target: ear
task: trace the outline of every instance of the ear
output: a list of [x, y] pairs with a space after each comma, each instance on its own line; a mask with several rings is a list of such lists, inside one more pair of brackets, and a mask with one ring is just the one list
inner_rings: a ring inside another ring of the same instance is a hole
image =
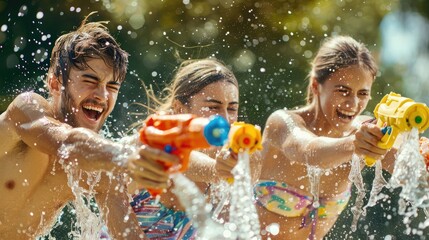
[[56, 77], [53, 73], [49, 73], [48, 79], [47, 83], [49, 91], [53, 96], [62, 94], [61, 93], [61, 89], [62, 85], [59, 78]]
[[313, 94], [314, 95], [318, 95], [319, 91], [319, 84], [315, 78], [313, 76], [311, 79], [311, 90]]

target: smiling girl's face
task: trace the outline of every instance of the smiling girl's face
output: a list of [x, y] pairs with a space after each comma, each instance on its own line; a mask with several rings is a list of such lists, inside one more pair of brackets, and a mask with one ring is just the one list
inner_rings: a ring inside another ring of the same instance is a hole
[[350, 128], [353, 121], [366, 107], [371, 95], [371, 87], [373, 83], [373, 77], [370, 72], [356, 65], [353, 66], [339, 69], [331, 75], [327, 81], [322, 84], [315, 83], [320, 103], [320, 109], [325, 119], [333, 129], [336, 129], [340, 131], [348, 131]]
[[189, 101], [186, 105], [180, 104], [174, 109], [175, 113], [189, 113], [194, 114], [201, 117], [208, 117], [214, 115], [219, 115], [227, 119], [229, 123], [236, 122], [238, 117], [239, 97], [239, 92], [237, 86], [230, 82], [224, 80], [220, 80], [210, 84], [205, 87], [198, 93], [190, 97]]

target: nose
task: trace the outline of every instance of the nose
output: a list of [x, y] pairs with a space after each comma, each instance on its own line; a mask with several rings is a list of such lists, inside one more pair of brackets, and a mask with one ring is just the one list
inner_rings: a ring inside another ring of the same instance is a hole
[[98, 99], [98, 100], [102, 100], [103, 101], [107, 99], [108, 97], [108, 93], [107, 89], [105, 85], [99, 84], [95, 90], [94, 93], [94, 97]]
[[346, 106], [344, 106], [350, 109], [354, 109], [357, 105], [358, 107], [359, 101], [359, 97], [357, 96], [349, 96], [346, 102]]

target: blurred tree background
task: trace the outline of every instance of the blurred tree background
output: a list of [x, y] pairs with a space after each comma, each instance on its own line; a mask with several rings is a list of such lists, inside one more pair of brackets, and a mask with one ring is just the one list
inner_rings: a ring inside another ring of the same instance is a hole
[[[184, 0], [69, 0], [62, 1], [48, 0], [30, 0], [10, 1], [0, 0], [0, 112], [4, 111], [12, 98], [22, 91], [32, 90], [47, 96], [43, 83], [48, 67], [51, 49], [57, 37], [77, 27], [86, 15], [93, 11], [98, 11], [89, 21], [110, 20], [108, 27], [121, 46], [130, 53], [129, 73], [120, 93], [117, 106], [107, 125], [113, 136], [120, 136], [131, 123], [142, 117], [135, 113], [146, 114], [146, 110], [133, 103], [146, 103], [146, 98], [142, 83], [159, 93], [172, 76], [173, 72], [182, 59], [207, 57], [212, 56], [222, 60], [234, 71], [240, 83], [240, 119], [263, 126], [269, 114], [278, 108], [290, 108], [305, 104], [304, 98], [307, 85], [307, 75], [310, 69], [309, 63], [314, 56], [322, 40], [332, 35], [349, 35], [366, 44], [378, 61], [381, 70], [372, 90], [372, 100], [367, 109], [367, 114], [371, 114], [373, 108], [385, 94], [395, 91], [419, 101], [429, 104], [429, 96], [423, 89], [429, 89], [428, 75], [425, 70], [429, 64], [429, 0], [383, 0], [373, 1], [351, 0]], [[406, 228], [397, 212], [397, 193], [393, 193], [388, 201], [370, 209], [367, 217], [361, 220], [356, 232], [350, 232], [351, 212], [347, 209], [326, 239], [403, 239]], [[425, 238], [416, 225], [425, 219], [420, 213], [411, 232], [416, 239]], [[369, 186], [373, 175], [371, 169], [364, 172]]]

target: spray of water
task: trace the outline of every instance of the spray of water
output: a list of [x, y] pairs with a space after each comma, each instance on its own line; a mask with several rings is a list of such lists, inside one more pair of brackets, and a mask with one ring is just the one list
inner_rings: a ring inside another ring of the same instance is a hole
[[193, 225], [198, 231], [198, 239], [230, 239], [226, 237], [229, 235], [224, 229], [222, 225], [214, 221], [211, 217], [212, 204], [206, 204], [206, 199], [203, 193], [201, 193], [199, 189], [194, 182], [190, 180], [181, 173], [175, 173], [170, 176], [174, 183], [173, 193], [177, 196], [180, 202], [185, 209], [187, 215], [192, 221]]
[[[68, 185], [71, 189], [75, 197], [73, 204], [76, 215], [76, 224], [80, 230], [74, 230], [70, 233], [74, 239], [98, 239], [100, 231], [103, 225], [101, 217], [93, 211], [92, 212], [90, 199], [93, 199], [95, 193], [93, 190], [94, 186], [99, 182], [101, 174], [100, 172], [96, 173], [90, 173], [84, 172], [76, 168], [76, 163], [72, 161], [68, 161], [70, 153], [70, 146], [65, 146], [65, 145], [60, 148], [59, 153], [61, 157], [59, 163], [67, 175], [68, 181]], [[88, 189], [83, 188], [78, 184], [85, 173], [87, 178]]]
[[310, 193], [312, 194], [313, 198], [313, 207], [317, 209], [320, 205], [319, 198], [320, 179], [322, 174], [323, 174], [323, 170], [319, 168], [309, 165], [307, 165], [307, 173], [309, 178], [310, 184]]
[[260, 232], [260, 227], [258, 215], [253, 200], [253, 189], [250, 176], [249, 157], [248, 151], [238, 152], [238, 160], [237, 165], [233, 168], [232, 172], [234, 176], [234, 181], [231, 187], [230, 193], [231, 197], [230, 213], [229, 217], [231, 223], [237, 226], [237, 239], [247, 239], [252, 240], [257, 239], [261, 239]]
[[226, 181], [222, 180], [218, 182], [220, 183], [213, 183], [210, 188], [210, 198], [211, 196], [210, 202], [216, 207], [213, 212], [212, 216], [213, 217], [211, 218], [220, 223], [225, 223], [225, 220], [222, 218], [220, 218], [221, 213], [226, 210], [226, 205], [227, 207], [230, 202], [231, 196], [230, 197], [231, 188], [230, 184]]
[[[402, 189], [400, 195], [401, 199], [399, 213], [404, 215], [407, 217], [414, 215], [418, 208], [425, 208], [429, 207], [429, 185], [428, 181], [429, 177], [423, 158], [419, 151], [419, 136], [418, 129], [413, 128], [402, 145], [398, 152], [393, 171], [392, 176], [389, 182], [390, 187], [394, 188], [401, 187]], [[407, 204], [408, 201], [411, 204]]]
[[363, 202], [365, 195], [365, 186], [361, 172], [361, 167], [362, 159], [354, 153], [352, 156], [350, 173], [348, 178], [355, 186], [357, 190], [357, 196], [355, 201], [355, 205], [351, 209], [352, 215], [353, 213], [353, 218], [351, 226], [352, 231], [356, 231], [358, 221], [361, 215], [364, 214], [363, 206]]
[[382, 174], [383, 172], [382, 165], [382, 161], [376, 161], [375, 166], [375, 177], [372, 184], [372, 188], [370, 194], [369, 200], [367, 204], [364, 208], [364, 212], [368, 207], [376, 206], [375, 205], [379, 200], [384, 198], [387, 197], [383, 194], [379, 194], [386, 185], [387, 185], [387, 181], [384, 178]]

